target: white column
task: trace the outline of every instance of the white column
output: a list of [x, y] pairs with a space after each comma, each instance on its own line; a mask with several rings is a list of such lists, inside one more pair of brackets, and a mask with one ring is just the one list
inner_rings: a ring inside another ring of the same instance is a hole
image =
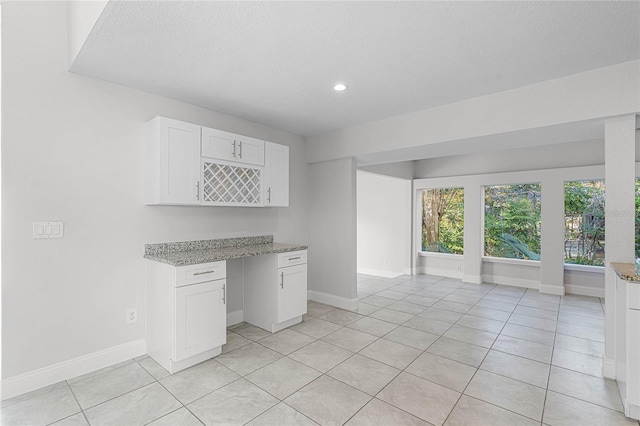
[[605, 258], [606, 267], [605, 274], [605, 353], [603, 361], [603, 376], [610, 378], [615, 378], [615, 333], [615, 273], [610, 266], [610, 262], [634, 262], [635, 256], [635, 141], [636, 118], [635, 114], [607, 119], [605, 123], [605, 187], [606, 193]]
[[355, 159], [347, 158], [310, 165], [309, 247], [308, 254], [308, 293], [309, 299], [347, 309], [356, 309], [358, 305], [356, 270], [357, 258], [356, 173]]
[[553, 177], [542, 179], [541, 185], [541, 253], [540, 292], [559, 295], [564, 295], [564, 199], [564, 182], [560, 179]]
[[473, 283], [480, 284], [482, 280], [481, 268], [484, 251], [483, 234], [484, 236], [483, 223], [483, 187], [480, 185], [465, 185], [464, 190], [464, 254], [463, 281]]

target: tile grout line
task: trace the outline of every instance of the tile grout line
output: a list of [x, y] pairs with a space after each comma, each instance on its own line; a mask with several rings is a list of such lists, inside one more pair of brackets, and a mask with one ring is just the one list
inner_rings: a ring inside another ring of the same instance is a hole
[[[496, 338], [478, 366], [462, 392], [461, 391], [460, 396], [447, 416], [444, 423], [447, 421], [464, 395], [468, 397], [474, 398], [502, 409], [513, 413], [526, 418], [531, 418], [515, 412], [504, 407], [501, 407], [495, 404], [474, 397], [465, 393], [471, 383], [479, 371], [481, 371], [481, 367], [485, 360], [488, 355], [492, 349], [495, 342], [499, 336], [506, 325], [508, 321], [511, 317], [516, 308], [514, 308], [505, 322], [500, 332]], [[517, 308], [519, 302], [526, 293], [526, 290], [520, 297], [518, 303], [515, 304]], [[542, 422], [542, 418], [541, 416], [540, 422]], [[477, 306], [478, 301], [477, 304], [472, 306]]]

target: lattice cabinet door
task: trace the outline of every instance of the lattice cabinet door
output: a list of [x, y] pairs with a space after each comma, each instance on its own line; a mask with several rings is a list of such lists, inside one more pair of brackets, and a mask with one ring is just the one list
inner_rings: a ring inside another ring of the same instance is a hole
[[202, 203], [209, 205], [228, 205], [263, 206], [262, 193], [263, 167], [258, 166], [238, 165], [204, 159], [202, 159]]

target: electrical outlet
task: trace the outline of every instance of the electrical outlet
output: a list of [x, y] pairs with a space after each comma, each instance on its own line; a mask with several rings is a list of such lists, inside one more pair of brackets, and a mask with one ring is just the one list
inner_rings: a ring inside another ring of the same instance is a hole
[[126, 324], [132, 324], [137, 322], [138, 321], [137, 312], [137, 308], [130, 308], [132, 309], [127, 309], [126, 314]]

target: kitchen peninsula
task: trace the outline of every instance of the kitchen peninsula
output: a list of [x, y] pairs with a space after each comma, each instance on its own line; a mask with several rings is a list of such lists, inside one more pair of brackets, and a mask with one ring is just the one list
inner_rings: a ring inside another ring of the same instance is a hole
[[635, 265], [631, 263], [620, 263], [612, 262], [611, 266], [616, 273], [615, 314], [615, 365], [616, 379], [622, 400], [626, 417], [640, 419], [640, 277], [635, 271]]

